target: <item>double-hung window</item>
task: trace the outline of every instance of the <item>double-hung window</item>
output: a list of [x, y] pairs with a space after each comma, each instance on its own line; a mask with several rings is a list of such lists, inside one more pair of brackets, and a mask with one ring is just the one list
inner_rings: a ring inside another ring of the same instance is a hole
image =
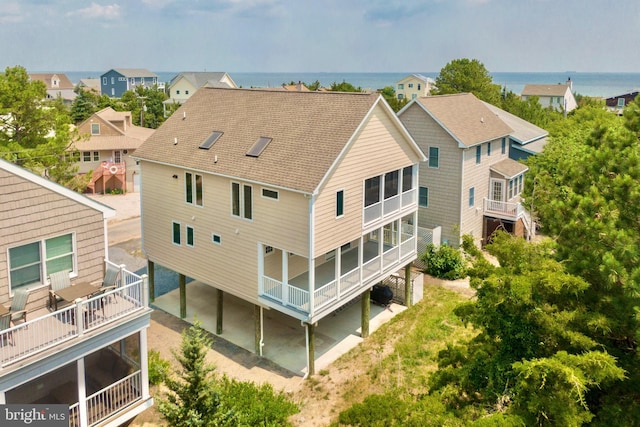
[[488, 142], [487, 145], [487, 156], [490, 156], [491, 154], [491, 142]]
[[429, 192], [429, 188], [425, 187], [419, 187], [419, 192], [418, 205], [421, 207], [428, 207]]
[[47, 277], [49, 274], [65, 270], [75, 271], [76, 255], [76, 251], [73, 233], [63, 235], [30, 243], [9, 249], [9, 267], [10, 285], [12, 290], [24, 286], [43, 283], [43, 278]]
[[185, 199], [186, 203], [190, 204], [194, 204], [197, 206], [203, 206], [203, 179], [202, 175], [185, 172]]
[[477, 146], [476, 147], [476, 164], [480, 164], [481, 162], [481, 146], [479, 145]]
[[245, 219], [252, 220], [253, 216], [252, 211], [252, 186], [233, 182], [231, 183], [232, 197], [232, 216], [241, 217]]
[[506, 152], [506, 138], [504, 137], [502, 138], [501, 147], [501, 154], [505, 154]]
[[473, 187], [472, 186], [469, 190], [469, 207], [473, 207], [475, 203], [475, 188]]
[[176, 222], [172, 222], [172, 240], [175, 245], [181, 245], [181, 227], [180, 223]]
[[439, 166], [439, 147], [429, 147], [428, 163], [428, 167], [431, 168], [438, 168]]

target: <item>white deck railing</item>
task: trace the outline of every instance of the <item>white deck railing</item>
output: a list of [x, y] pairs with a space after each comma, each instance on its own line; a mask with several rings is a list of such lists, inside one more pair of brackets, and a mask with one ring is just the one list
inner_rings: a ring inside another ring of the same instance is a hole
[[487, 199], [485, 198], [483, 202], [484, 213], [492, 213], [510, 217], [515, 219], [519, 217], [524, 214], [524, 209], [520, 203], [516, 202], [506, 202]]
[[143, 277], [138, 276], [131, 272], [121, 268], [122, 286], [98, 296], [77, 302], [59, 310], [43, 315], [0, 332], [0, 366], [4, 367], [68, 341], [81, 339], [86, 332], [97, 329], [113, 321], [143, 308], [147, 305], [145, 294]]
[[[97, 392], [87, 397], [85, 401], [86, 405], [87, 425], [92, 425], [96, 424], [134, 402], [142, 398], [142, 380], [141, 371], [137, 371]], [[80, 426], [80, 408], [81, 402], [73, 403], [69, 408], [69, 423], [71, 427]]]

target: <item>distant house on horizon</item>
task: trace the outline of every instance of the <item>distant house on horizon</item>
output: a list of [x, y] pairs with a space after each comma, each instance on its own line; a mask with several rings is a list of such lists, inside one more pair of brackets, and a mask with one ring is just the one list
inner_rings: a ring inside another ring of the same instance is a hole
[[559, 111], [563, 111], [567, 113], [577, 108], [577, 103], [572, 92], [572, 82], [570, 77], [565, 84], [527, 84], [523, 89], [521, 95], [522, 100], [525, 101], [532, 96], [537, 96], [539, 101], [543, 108], [551, 107], [555, 110]]
[[179, 73], [170, 80], [167, 91], [168, 99], [163, 102], [165, 117], [167, 114], [167, 105], [172, 104], [176, 104], [181, 105], [187, 100], [199, 89], [203, 87], [234, 88], [238, 87], [228, 73], [224, 72], [191, 72], [185, 71]]
[[608, 109], [615, 112], [620, 115], [627, 104], [635, 100], [639, 93], [640, 93], [640, 89], [635, 89], [631, 91], [623, 94], [622, 94], [611, 97], [605, 99], [605, 103]]
[[113, 98], [120, 98], [125, 91], [132, 90], [137, 86], [150, 87], [155, 87], [158, 83], [158, 76], [154, 73], [145, 69], [131, 69], [119, 68], [117, 69], [112, 69], [101, 75], [101, 83], [100, 90], [101, 94], [105, 94]]
[[430, 95], [430, 91], [435, 85], [435, 80], [420, 74], [411, 74], [396, 82], [396, 95], [398, 99], [404, 99], [409, 100]]
[[75, 99], [77, 95], [74, 91], [74, 85], [64, 73], [37, 73], [28, 75], [32, 81], [42, 81], [46, 86], [47, 94], [45, 99], [54, 99], [61, 98], [65, 104], [70, 105]]

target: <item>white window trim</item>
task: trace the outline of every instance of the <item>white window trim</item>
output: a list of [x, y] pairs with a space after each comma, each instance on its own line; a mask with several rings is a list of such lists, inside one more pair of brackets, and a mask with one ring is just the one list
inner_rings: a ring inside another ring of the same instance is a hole
[[[212, 243], [216, 245], [221, 245], [222, 237], [221, 235], [216, 233], [212, 233], [211, 238]], [[218, 242], [215, 241], [215, 237], [218, 237]]]
[[[335, 197], [336, 197], [335, 202], [336, 203], [335, 210], [335, 218], [338, 219], [345, 217], [346, 205], [345, 195], [346, 193], [344, 188], [343, 188], [336, 190]], [[338, 207], [337, 202], [338, 204], [338, 200], [337, 197], [340, 192], [342, 193], [342, 212], [339, 216], [337, 213]]]
[[[246, 221], [253, 222], [255, 212], [254, 197], [254, 190], [252, 185], [246, 184], [241, 183], [236, 181], [231, 181], [230, 190], [230, 198], [231, 202], [230, 207], [231, 215], [232, 217], [241, 219]], [[252, 196], [251, 207], [251, 218], [246, 218], [245, 211], [245, 202], [244, 197], [245, 191], [245, 187], [250, 187]], [[238, 184], [239, 188], [239, 215], [235, 215], [233, 212], [233, 184]]]
[[37, 242], [39, 243], [39, 248], [41, 283], [35, 283], [19, 287], [30, 291], [44, 286], [48, 286], [48, 278], [49, 274], [46, 268], [47, 259], [46, 256], [46, 241], [52, 239], [70, 234], [71, 234], [73, 259], [72, 260], [72, 270], [70, 273], [70, 278], [74, 278], [78, 277], [78, 269], [77, 264], [78, 252], [76, 236], [76, 232], [65, 233], [44, 237], [40, 239], [19, 244], [6, 249], [7, 271], [7, 284], [8, 282], [10, 296], [13, 297], [14, 290], [11, 281], [10, 249], [16, 248]]
[[[262, 198], [273, 201], [279, 201], [279, 191], [264, 187], [261, 188], [261, 193], [260, 193]], [[276, 196], [277, 197], [273, 197], [265, 196], [264, 193], [265, 190], [274, 192]]]

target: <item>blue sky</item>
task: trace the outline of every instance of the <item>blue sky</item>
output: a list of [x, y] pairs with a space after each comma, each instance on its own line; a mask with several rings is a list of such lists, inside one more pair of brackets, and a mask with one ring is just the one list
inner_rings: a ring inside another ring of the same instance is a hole
[[97, 71], [115, 68], [146, 68], [153, 71], [304, 72], [397, 72], [438, 71], [454, 58], [476, 58], [491, 72], [516, 71], [640, 72], [640, 0], [258, 0], [0, 0], [0, 67], [22, 65], [30, 71]]

